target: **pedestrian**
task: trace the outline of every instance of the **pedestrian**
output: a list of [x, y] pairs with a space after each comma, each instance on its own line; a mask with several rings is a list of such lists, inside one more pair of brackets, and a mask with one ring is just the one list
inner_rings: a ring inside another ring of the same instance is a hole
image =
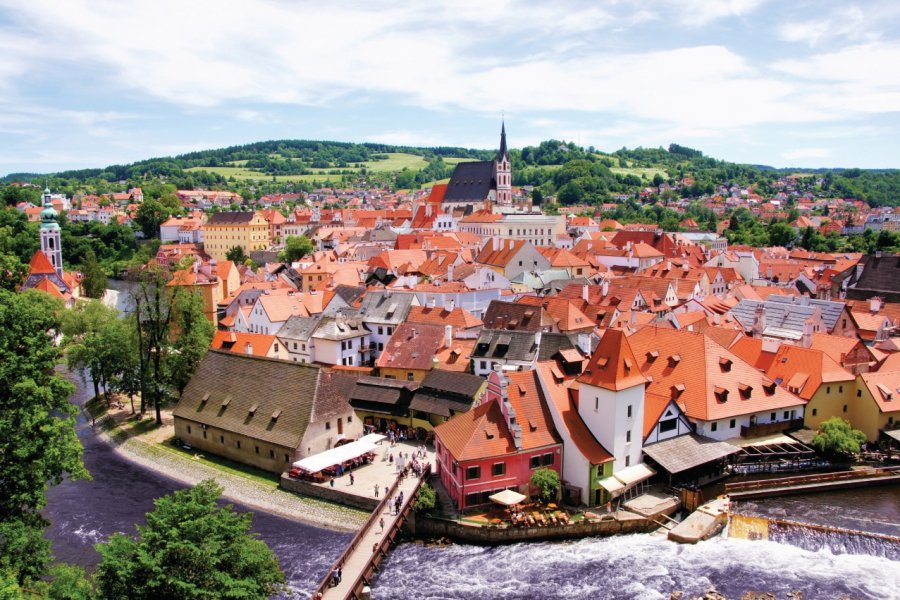
[[381, 517], [379, 521], [380, 528], [380, 532], [383, 532], [384, 530], [385, 523], [383, 517]]
[[350, 485], [352, 486], [354, 483], [354, 476], [352, 472], [349, 475]]
[[610, 502], [609, 500], [606, 506], [607, 514], [610, 514], [612, 510], [611, 500]]
[[339, 564], [337, 570], [337, 578], [339, 584], [342, 579], [342, 565]]
[[335, 483], [334, 482], [334, 478], [333, 476], [330, 480], [330, 487], [333, 488], [334, 488]]
[[377, 498], [379, 497], [379, 484], [376, 483], [374, 487], [374, 497]]
[[378, 552], [378, 544], [376, 541], [373, 545], [373, 549], [372, 550], [373, 554]]

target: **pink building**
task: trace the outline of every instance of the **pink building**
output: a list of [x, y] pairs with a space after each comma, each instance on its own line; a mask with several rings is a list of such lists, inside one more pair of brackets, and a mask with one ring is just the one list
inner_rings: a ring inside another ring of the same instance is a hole
[[489, 496], [503, 489], [512, 489], [527, 494], [531, 493], [530, 477], [537, 468], [550, 468], [561, 474], [563, 445], [554, 427], [551, 415], [534, 370], [503, 375], [493, 371], [488, 378], [488, 386], [481, 403], [471, 411], [457, 415], [434, 429], [437, 461], [437, 474], [459, 510], [489, 503]]

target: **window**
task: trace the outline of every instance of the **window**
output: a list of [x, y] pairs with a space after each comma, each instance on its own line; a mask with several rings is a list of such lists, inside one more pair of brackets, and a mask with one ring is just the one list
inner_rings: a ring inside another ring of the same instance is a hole
[[732, 428], [732, 429], [736, 427], [736, 419], [731, 419], [730, 422], [729, 427]]
[[839, 385], [839, 393], [843, 393], [843, 386], [841, 385]]
[[205, 439], [207, 438], [207, 434], [206, 430], [204, 430], [202, 436], [203, 434], [203, 438]]
[[274, 459], [275, 457], [275, 451], [270, 449], [269, 453], [270, 457], [270, 459]]
[[330, 430], [331, 426], [330, 421], [326, 421], [325, 425], [325, 429], [328, 430]]
[[471, 466], [466, 468], [466, 479], [471, 480], [480, 479], [480, 466]]
[[279, 346], [276, 342], [274, 345], [274, 351], [277, 352], [279, 351]]
[[383, 335], [384, 331], [383, 332], [383, 327], [379, 326], [378, 329], [378, 333], [379, 335]]
[[291, 462], [288, 454], [285, 454], [284, 457], [284, 461], [287, 463]]
[[846, 405], [843, 405], [843, 411], [845, 414], [848, 410], [848, 405], [844, 404]]
[[788, 420], [790, 416], [790, 412], [788, 411], [784, 411], [783, 415], [783, 419], [786, 420]]
[[466, 506], [470, 506], [475, 505], [479, 503], [480, 497], [478, 493], [471, 493], [466, 495]]
[[191, 434], [192, 430], [191, 431], [191, 427], [189, 424], [187, 427], [187, 433], [190, 434]]
[[296, 342], [293, 342], [293, 349], [296, 350], [298, 346]]
[[500, 462], [492, 464], [492, 476], [500, 476], [505, 475], [506, 470], [506, 466], [504, 462]]
[[241, 444], [240, 440], [237, 440], [236, 443], [236, 448], [239, 449], [241, 448]]
[[596, 413], [599, 409], [599, 397], [596, 397], [595, 400], [595, 411]]
[[775, 422], [777, 419], [777, 414], [774, 412], [773, 411], [770, 415], [770, 422]]
[[827, 386], [826, 389], [826, 394], [830, 394], [831, 393], [831, 389], [830, 386]]
[[817, 410], [815, 407], [812, 411], [812, 416], [817, 416]]
[[627, 431], [626, 432], [626, 443], [630, 443], [631, 441], [631, 431], [629, 430]]
[[857, 394], [856, 395], [857, 397], [861, 397], [862, 395], [861, 390], [857, 390]]
[[220, 443], [222, 444], [226, 443], [224, 441], [224, 436], [222, 435], [220, 435]]
[[626, 456], [625, 459], [625, 467], [630, 466], [630, 456]]
[[627, 408], [627, 416], [628, 418], [632, 418], [632, 411], [633, 413], [632, 405], [628, 405]]
[[549, 466], [553, 465], [554, 461], [554, 457], [553, 453], [547, 453], [543, 455], [542, 460], [542, 465], [545, 466]]
[[659, 432], [662, 433], [672, 431], [677, 428], [677, 418], [660, 421], [659, 426]]
[[530, 462], [530, 467], [531, 469], [535, 469], [539, 467], [540, 465], [540, 456], [536, 455], [531, 457]]
[[259, 456], [260, 452], [259, 446], [255, 446], [255, 452], [257, 456], [258, 454]]
[[484, 370], [487, 368], [486, 361], [480, 361], [480, 369]]
[[716, 432], [717, 430], [717, 422], [713, 422], [711, 425], [711, 432]]
[[346, 421], [348, 424], [352, 422], [352, 416], [348, 416], [346, 419]]

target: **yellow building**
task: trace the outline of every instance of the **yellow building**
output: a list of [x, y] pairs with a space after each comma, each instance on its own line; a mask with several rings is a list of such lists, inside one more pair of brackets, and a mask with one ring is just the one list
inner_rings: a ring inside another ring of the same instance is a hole
[[881, 430], [890, 430], [897, 429], [900, 424], [900, 371], [861, 373], [857, 379], [857, 391], [858, 397], [853, 406], [851, 421], [853, 427], [864, 432], [869, 441], [878, 441]]
[[181, 287], [198, 293], [202, 297], [204, 314], [209, 321], [216, 326], [218, 304], [232, 292], [240, 286], [240, 277], [237, 270], [231, 261], [223, 260], [204, 264], [198, 262], [190, 267], [174, 272], [172, 279], [166, 286], [171, 287]]
[[223, 260], [230, 249], [236, 247], [241, 247], [246, 255], [255, 250], [264, 250], [268, 247], [269, 235], [269, 224], [259, 211], [253, 212], [222, 212], [213, 214], [204, 227], [204, 250], [214, 259]]

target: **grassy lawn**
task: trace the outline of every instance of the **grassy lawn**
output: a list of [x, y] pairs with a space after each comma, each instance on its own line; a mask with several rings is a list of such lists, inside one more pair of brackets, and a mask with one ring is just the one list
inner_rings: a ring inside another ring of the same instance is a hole
[[646, 180], [652, 180], [655, 175], [660, 174], [664, 179], [668, 177], [667, 173], [663, 170], [651, 167], [629, 167], [625, 168], [621, 167], [613, 167], [610, 169], [613, 173], [625, 175], [633, 174]]
[[170, 441], [156, 445], [169, 453], [177, 454], [227, 473], [248, 478], [272, 488], [278, 488], [279, 476], [275, 474], [247, 465], [214, 455], [202, 453], [195, 449], [187, 450], [179, 446], [172, 445]]
[[[373, 160], [362, 163], [367, 170], [374, 172], [389, 172], [400, 171], [406, 168], [413, 170], [420, 170], [428, 164], [423, 157], [406, 153], [387, 153], [388, 158], [383, 160]], [[231, 161], [230, 166], [212, 167], [192, 167], [186, 171], [205, 171], [215, 173], [227, 178], [263, 180], [271, 180], [272, 176], [259, 171], [245, 168], [247, 160]], [[345, 168], [310, 169], [313, 174], [297, 175], [279, 175], [274, 178], [278, 181], [301, 181], [308, 182], [321, 181], [341, 182], [342, 174], [330, 174], [329, 171], [336, 170], [358, 172], [359, 168], [354, 166]], [[461, 162], [467, 162], [475, 159], [452, 157], [445, 157], [444, 161], [449, 165], [454, 166]], [[281, 158], [277, 155], [271, 155], [272, 158]]]

